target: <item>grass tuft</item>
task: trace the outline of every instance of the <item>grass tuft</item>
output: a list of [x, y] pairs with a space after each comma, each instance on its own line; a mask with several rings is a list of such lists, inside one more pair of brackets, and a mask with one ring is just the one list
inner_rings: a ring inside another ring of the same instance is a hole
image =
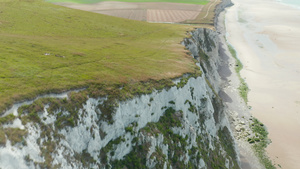
[[27, 144], [25, 140], [24, 139], [24, 138], [27, 134], [28, 132], [26, 130], [22, 130], [18, 128], [7, 128], [3, 129], [5, 133], [6, 134], [8, 139], [10, 140], [12, 145], [15, 145], [17, 143]]

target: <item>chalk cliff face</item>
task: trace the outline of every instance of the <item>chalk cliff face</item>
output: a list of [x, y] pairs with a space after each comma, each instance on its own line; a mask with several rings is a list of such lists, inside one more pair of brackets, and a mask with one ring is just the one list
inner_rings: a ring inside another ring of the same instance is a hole
[[217, 35], [215, 31], [208, 29], [196, 29], [195, 31], [191, 32], [191, 38], [188, 38], [184, 39], [183, 43], [186, 47], [191, 53], [194, 58], [198, 61], [205, 76], [209, 81], [213, 87], [214, 90], [218, 90], [215, 92], [218, 92], [220, 87], [220, 79], [221, 79], [217, 71], [220, 64], [219, 51], [219, 43]]
[[[145, 94], [140, 94], [126, 100], [118, 99], [112, 100], [109, 96], [85, 95], [84, 91], [70, 93], [68, 97], [64, 98], [40, 99], [29, 105], [22, 106], [18, 110], [18, 114], [5, 116], [9, 119], [5, 121], [0, 133], [4, 139], [0, 144], [0, 167], [5, 168], [121, 168], [233, 168], [239, 168], [235, 145], [230, 130], [230, 125], [227, 119], [221, 99], [217, 95], [220, 84], [220, 77], [216, 70], [219, 64], [218, 49], [218, 41], [216, 32], [208, 29], [197, 29], [191, 33], [191, 38], [185, 39], [183, 43], [197, 61], [200, 68], [198, 76], [187, 75], [173, 81], [174, 85], [163, 89], [154, 90]], [[122, 93], [123, 88], [121, 86], [118, 90]]]

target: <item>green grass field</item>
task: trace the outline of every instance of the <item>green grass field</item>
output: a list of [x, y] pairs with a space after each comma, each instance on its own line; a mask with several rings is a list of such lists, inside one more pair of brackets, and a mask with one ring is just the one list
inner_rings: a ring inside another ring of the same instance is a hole
[[[39, 0], [30, 0], [26, 1], [12, 0], [0, 0], [0, 112], [16, 101], [32, 98], [40, 94], [51, 92], [60, 92], [65, 90], [87, 86], [92, 83], [104, 83], [108, 84], [117, 83], [124, 83], [134, 81], [144, 81], [150, 79], [160, 79], [176, 77], [188, 72], [193, 72], [196, 67], [191, 57], [187, 55], [183, 47], [180, 43], [186, 35], [186, 31], [192, 28], [184, 25], [158, 24], [154, 24], [117, 18], [93, 13], [70, 9], [58, 6]], [[51, 55], [44, 55], [49, 52]]]
[[80, 3], [85, 4], [96, 3], [106, 1], [112, 1], [129, 2], [165, 2], [180, 3], [193, 4], [204, 5], [208, 3], [210, 1], [208, 0], [48, 0], [46, 1], [53, 2], [67, 2]]

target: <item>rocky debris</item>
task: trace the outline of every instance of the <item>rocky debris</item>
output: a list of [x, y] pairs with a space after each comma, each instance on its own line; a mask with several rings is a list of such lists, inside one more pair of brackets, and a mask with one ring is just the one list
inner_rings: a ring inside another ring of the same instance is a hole
[[238, 139], [246, 141], [250, 143], [252, 143], [248, 140], [256, 137], [252, 130], [251, 131], [251, 126], [253, 118], [251, 115], [249, 118], [242, 116], [244, 117], [239, 117], [237, 112], [231, 112], [232, 122], [235, 127], [235, 131], [233, 132], [235, 136], [236, 139]]

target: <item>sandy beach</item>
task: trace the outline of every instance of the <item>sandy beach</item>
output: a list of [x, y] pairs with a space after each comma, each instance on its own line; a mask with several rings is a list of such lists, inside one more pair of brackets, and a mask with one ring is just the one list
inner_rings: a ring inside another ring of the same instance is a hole
[[248, 97], [249, 101], [247, 106], [251, 106], [251, 113], [267, 126], [272, 143], [268, 146], [267, 151], [271, 159], [285, 169], [299, 169], [300, 165], [299, 161], [300, 157], [300, 45], [300, 10], [280, 3], [274, 0], [232, 0], [235, 5], [226, 10], [226, 22], [227, 38], [237, 51], [238, 55], [244, 66], [241, 75], [245, 78], [250, 90]]

